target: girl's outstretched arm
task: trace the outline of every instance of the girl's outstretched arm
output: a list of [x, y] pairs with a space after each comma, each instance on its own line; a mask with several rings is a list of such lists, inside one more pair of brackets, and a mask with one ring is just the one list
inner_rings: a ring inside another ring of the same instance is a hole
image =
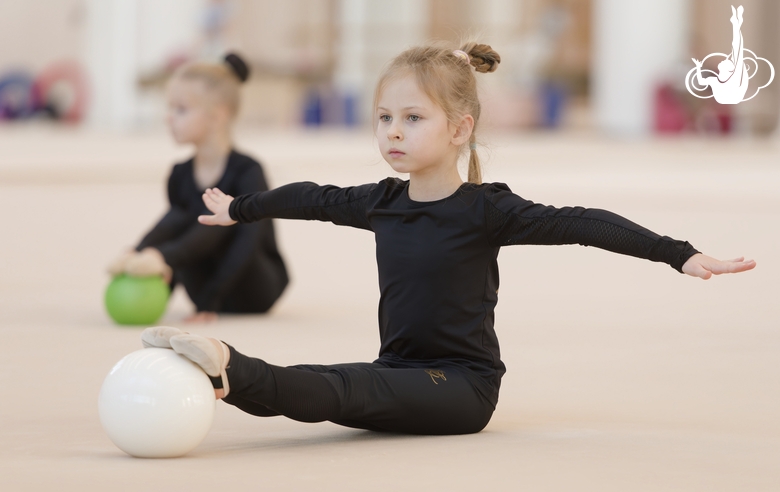
[[236, 221], [230, 218], [229, 212], [230, 204], [234, 199], [232, 196], [225, 194], [217, 188], [210, 188], [205, 190], [203, 197], [204, 205], [215, 215], [202, 215], [198, 217], [198, 221], [202, 224], [209, 225], [214, 225], [229, 226], [237, 223]]
[[200, 223], [212, 225], [231, 225], [237, 222], [242, 224], [272, 218], [328, 221], [338, 225], [343, 225], [363, 229], [372, 230], [367, 215], [367, 202], [378, 185], [372, 184], [340, 188], [336, 186], [328, 185], [321, 186], [310, 182], [300, 182], [285, 185], [269, 191], [241, 195], [234, 199], [217, 189], [206, 190], [203, 197], [205, 205], [216, 215], [199, 217]]
[[687, 242], [659, 235], [625, 218], [606, 210], [578, 207], [557, 208], [532, 202], [515, 195], [504, 183], [494, 183], [486, 191], [485, 210], [489, 239], [496, 247], [518, 244], [554, 245], [575, 244], [595, 247], [618, 253], [668, 264], [682, 274], [682, 267], [689, 259], [700, 252]]
[[685, 263], [682, 268], [683, 273], [706, 280], [713, 275], [718, 275], [728, 273], [737, 273], [752, 270], [756, 265], [755, 260], [749, 260], [745, 261], [743, 257], [723, 261], [698, 253], [688, 259]]
[[506, 185], [497, 182], [486, 196], [486, 215], [491, 242], [499, 246], [518, 244], [578, 244], [597, 247], [619, 253], [670, 264], [676, 271], [707, 280], [714, 274], [737, 273], [753, 269], [756, 264], [753, 260], [744, 261], [744, 257], [723, 261], [702, 254], [686, 242], [658, 235], [620, 216], [605, 210], [571, 207], [557, 208], [534, 203], [512, 193]]

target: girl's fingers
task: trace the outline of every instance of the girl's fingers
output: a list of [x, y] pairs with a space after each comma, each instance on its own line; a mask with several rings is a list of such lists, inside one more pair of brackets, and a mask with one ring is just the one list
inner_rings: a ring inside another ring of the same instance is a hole
[[742, 261], [731, 265], [731, 269], [729, 273], [737, 273], [747, 271], [755, 268], [756, 264], [752, 259], [748, 261]]
[[753, 260], [745, 261], [741, 259], [734, 261], [720, 262], [712, 268], [713, 273], [717, 274], [730, 273], [737, 273], [746, 271], [755, 268], [756, 264]]
[[692, 276], [698, 277], [707, 280], [713, 275], [718, 275], [730, 273], [738, 273], [750, 270], [756, 267], [756, 262], [753, 260], [744, 261], [744, 256], [730, 260], [723, 261], [703, 255], [696, 255], [689, 260], [684, 267], [684, 272]]
[[204, 202], [206, 199], [206, 197], [214, 203], [216, 204], [220, 204], [224, 202], [227, 195], [226, 195], [218, 189], [214, 188], [215, 189], [206, 189], [204, 193]]
[[210, 215], [212, 216], [206, 215], [202, 215], [198, 217], [198, 221], [202, 224], [207, 225], [215, 225], [214, 218], [216, 216]]
[[220, 197], [216, 196], [212, 194], [206, 194], [204, 193], [203, 197], [203, 201], [207, 208], [212, 212], [216, 214], [220, 211], [220, 207], [224, 204]]
[[206, 196], [204, 196], [203, 201], [206, 207], [209, 211], [214, 212], [216, 211], [217, 205], [210, 197]]

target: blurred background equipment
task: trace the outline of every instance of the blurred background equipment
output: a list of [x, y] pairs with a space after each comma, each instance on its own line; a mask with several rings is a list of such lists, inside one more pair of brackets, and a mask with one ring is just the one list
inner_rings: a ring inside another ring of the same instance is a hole
[[[77, 122], [118, 131], [161, 127], [165, 108], [165, 81], [180, 64], [193, 59], [217, 59], [230, 49], [242, 53], [252, 66], [253, 76], [245, 88], [241, 123], [274, 127], [354, 126], [369, 123], [374, 82], [384, 64], [405, 47], [431, 40], [454, 41], [473, 35], [492, 45], [502, 56], [501, 69], [481, 79], [487, 126], [497, 128], [565, 130], [592, 129], [617, 135], [638, 136], [659, 133], [769, 134], [775, 129], [780, 111], [777, 82], [754, 99], [729, 110], [698, 100], [684, 92], [684, 74], [690, 69], [691, 59], [729, 50], [731, 31], [729, 21], [731, 0], [397, 0], [389, 3], [370, 0], [105, 0], [30, 0], [0, 4], [0, 118], [18, 120], [48, 116], [58, 121]], [[780, 1], [744, 0], [745, 22], [742, 31], [749, 49], [778, 64]], [[47, 16], [37, 14], [45, 7]]]

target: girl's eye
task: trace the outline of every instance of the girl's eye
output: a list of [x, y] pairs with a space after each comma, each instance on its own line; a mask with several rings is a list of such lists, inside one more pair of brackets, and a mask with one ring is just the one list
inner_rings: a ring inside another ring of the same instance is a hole
[[408, 118], [410, 121], [415, 122], [420, 120], [420, 116], [418, 115], [410, 115]]
[[384, 115], [380, 115], [379, 119], [383, 122], [387, 122], [391, 121], [391, 117], [389, 115], [383, 114]]

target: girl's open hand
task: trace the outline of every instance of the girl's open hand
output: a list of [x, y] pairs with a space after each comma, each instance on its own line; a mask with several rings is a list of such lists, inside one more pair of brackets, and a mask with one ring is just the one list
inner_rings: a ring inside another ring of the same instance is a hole
[[723, 261], [698, 253], [687, 260], [682, 268], [683, 272], [691, 276], [698, 277], [707, 280], [713, 275], [718, 275], [728, 273], [738, 273], [753, 269], [757, 264], [754, 260], [744, 261], [744, 257]]
[[237, 223], [229, 217], [229, 211], [230, 204], [234, 198], [225, 194], [217, 188], [206, 189], [202, 197], [205, 205], [214, 215], [202, 215], [198, 217], [198, 221], [202, 224], [207, 225], [214, 225], [229, 226]]

